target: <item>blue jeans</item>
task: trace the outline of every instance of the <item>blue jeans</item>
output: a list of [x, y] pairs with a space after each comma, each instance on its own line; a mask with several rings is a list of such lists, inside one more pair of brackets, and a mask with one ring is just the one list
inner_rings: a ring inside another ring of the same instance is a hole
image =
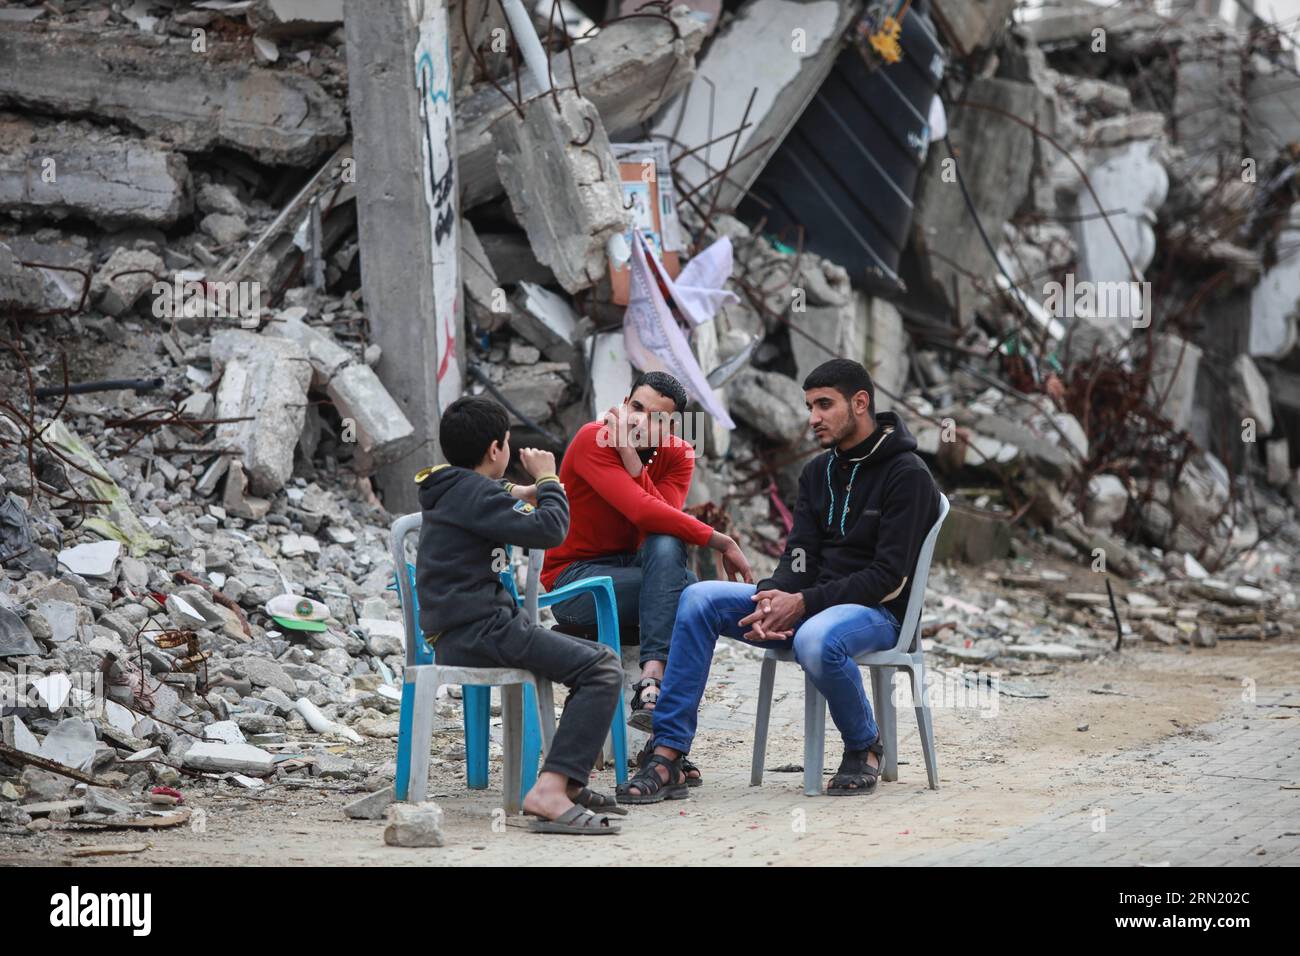
[[[606, 555], [569, 564], [555, 579], [556, 588], [580, 579], [608, 575], [612, 579], [621, 628], [638, 622], [640, 630], [640, 663], [667, 660], [680, 595], [687, 586], [698, 579], [688, 568], [686, 544], [672, 535], [648, 535], [637, 552]], [[592, 628], [596, 625], [595, 604], [591, 595], [585, 594], [553, 605], [552, 609], [557, 621], [564, 625]]]
[[717, 638], [720, 634], [758, 647], [793, 648], [797, 660], [826, 699], [832, 719], [842, 735], [846, 749], [863, 750], [877, 740], [878, 730], [854, 656], [865, 652], [892, 648], [896, 643], [901, 625], [887, 608], [845, 604], [829, 607], [799, 624], [792, 638], [781, 641], [747, 641], [742, 635], [747, 629], [736, 623], [754, 610], [755, 585], [721, 581], [706, 581], [691, 585], [681, 595], [672, 640], [672, 650], [653, 715], [655, 744], [688, 754], [696, 731], [699, 706], [705, 687]]

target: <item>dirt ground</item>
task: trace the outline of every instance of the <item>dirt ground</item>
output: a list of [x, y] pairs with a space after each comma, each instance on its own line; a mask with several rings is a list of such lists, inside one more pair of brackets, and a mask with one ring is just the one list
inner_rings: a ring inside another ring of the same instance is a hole
[[[779, 667], [766, 778], [762, 788], [748, 786], [758, 662], [748, 651], [715, 664], [694, 755], [707, 781], [687, 800], [631, 809], [620, 835], [604, 838], [543, 837], [524, 831], [521, 819], [506, 821], [500, 810], [499, 759], [494, 757], [490, 790], [467, 791], [461, 761], [436, 760], [429, 794], [445, 810], [446, 847], [404, 850], [383, 845], [383, 823], [346, 820], [341, 807], [362, 792], [358, 786], [336, 789], [273, 786], [257, 794], [227, 786], [194, 793], [190, 803], [206, 811], [204, 833], [185, 826], [151, 832], [89, 832], [71, 825], [39, 834], [0, 837], [0, 863], [7, 865], [153, 865], [360, 864], [417, 865], [490, 864], [880, 864], [957, 848], [1023, 827], [1062, 801], [1097, 800], [1135, 791], [1176, 793], [1196, 783], [1150, 757], [1152, 749], [1171, 736], [1192, 735], [1230, 710], [1240, 710], [1244, 696], [1300, 690], [1300, 643], [1224, 642], [1212, 649], [1142, 645], [1090, 662], [1059, 665], [1026, 661], [1001, 678], [1048, 694], [1047, 698], [983, 697], [977, 700], [932, 688], [941, 789], [928, 790], [912, 711], [900, 710], [899, 778], [865, 798], [804, 797], [801, 773], [773, 769], [802, 763], [802, 677], [796, 666]], [[346, 751], [377, 768], [393, 758], [394, 740]], [[142, 852], [101, 857], [80, 857], [78, 850], [147, 845]], [[457, 741], [451, 731], [435, 737], [434, 755], [455, 750]], [[835, 767], [839, 743], [828, 721], [827, 764]], [[596, 774], [594, 786], [613, 788], [613, 772]]]

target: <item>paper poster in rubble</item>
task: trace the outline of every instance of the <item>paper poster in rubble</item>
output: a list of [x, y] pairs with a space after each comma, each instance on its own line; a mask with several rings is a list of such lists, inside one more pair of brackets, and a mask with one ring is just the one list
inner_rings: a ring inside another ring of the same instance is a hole
[[691, 349], [686, 332], [673, 315], [661, 289], [665, 289], [682, 315], [693, 327], [711, 321], [719, 306], [739, 300], [737, 296], [721, 287], [731, 273], [732, 251], [729, 239], [722, 237], [689, 262], [675, 283], [651, 252], [643, 235], [634, 230], [630, 299], [624, 318], [624, 339], [629, 360], [637, 369], [667, 371], [684, 384], [690, 396], [727, 429], [734, 429], [734, 422], [718, 401]]

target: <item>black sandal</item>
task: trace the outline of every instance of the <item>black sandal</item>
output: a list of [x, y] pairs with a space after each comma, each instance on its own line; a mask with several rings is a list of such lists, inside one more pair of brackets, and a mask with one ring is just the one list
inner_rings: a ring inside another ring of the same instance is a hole
[[[697, 765], [690, 761], [686, 755], [679, 757], [687, 786], [693, 788], [702, 786], [703, 782], [701, 773]], [[646, 758], [653, 753], [654, 743], [653, 737], [647, 740], [644, 746], [634, 759], [633, 766], [638, 769], [644, 766]]]
[[653, 709], [647, 709], [644, 697], [644, 690], [653, 687], [656, 692], [649, 702], [657, 705], [658, 692], [661, 687], [661, 679], [645, 677], [633, 685], [634, 693], [631, 702], [631, 714], [628, 721], [629, 725], [648, 734], [653, 731]]
[[[618, 786], [617, 795], [620, 803], [631, 804], [648, 804], [661, 802], [665, 800], [684, 799], [689, 798], [689, 788], [685, 782], [679, 782], [682, 771], [680, 758], [672, 760], [657, 754], [650, 754], [645, 763], [627, 783]], [[669, 782], [665, 783], [653, 769], [657, 766], [667, 767]], [[629, 789], [635, 785], [639, 792], [634, 793]]]
[[[870, 794], [876, 789], [883, 766], [884, 749], [878, 737], [876, 741], [864, 750], [846, 750], [837, 772], [831, 779], [825, 791], [826, 795], [859, 795]], [[873, 767], [867, 760], [868, 754], [875, 754], [878, 758], [879, 766]]]
[[626, 807], [621, 806], [617, 798], [606, 794], [583, 787], [576, 796], [572, 798], [575, 804], [582, 806], [594, 811], [623, 815], [627, 815], [629, 811]]

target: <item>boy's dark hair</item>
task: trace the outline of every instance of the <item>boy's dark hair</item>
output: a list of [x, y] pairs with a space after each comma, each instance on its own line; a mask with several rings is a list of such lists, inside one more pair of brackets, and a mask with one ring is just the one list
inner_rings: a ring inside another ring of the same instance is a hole
[[477, 396], [467, 396], [456, 400], [442, 413], [439, 428], [439, 442], [444, 455], [451, 465], [471, 469], [479, 466], [493, 441], [504, 443], [509, 429], [507, 412], [493, 400]]
[[875, 413], [874, 385], [868, 372], [862, 364], [846, 358], [836, 358], [821, 364], [808, 375], [803, 384], [803, 389], [807, 391], [816, 388], [833, 388], [840, 392], [849, 402], [858, 391], [866, 391], [869, 395], [871, 414]]
[[662, 396], [671, 399], [674, 403], [674, 412], [683, 412], [688, 402], [687, 392], [680, 382], [673, 376], [663, 371], [639, 372], [634, 380], [628, 392], [629, 397], [642, 385], [648, 386]]

